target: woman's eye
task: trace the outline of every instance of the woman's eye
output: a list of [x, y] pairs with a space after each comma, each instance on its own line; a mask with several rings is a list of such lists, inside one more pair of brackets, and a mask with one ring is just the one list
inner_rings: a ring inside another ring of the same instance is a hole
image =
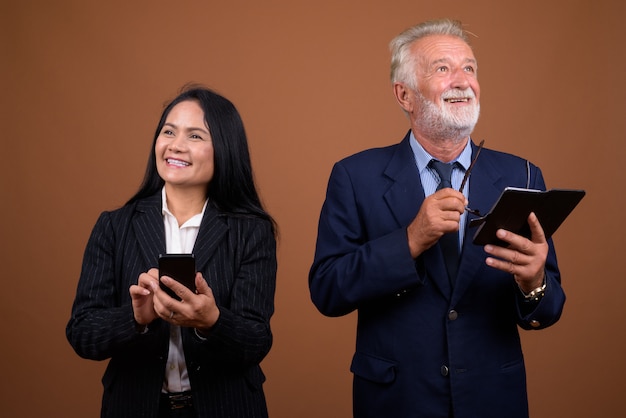
[[173, 131], [172, 131], [168, 129], [164, 129], [162, 132], [163, 136], [164, 135], [170, 136], [173, 135]]
[[198, 140], [202, 140], [203, 138], [200, 136], [196, 134], [191, 134], [190, 137], [190, 139]]

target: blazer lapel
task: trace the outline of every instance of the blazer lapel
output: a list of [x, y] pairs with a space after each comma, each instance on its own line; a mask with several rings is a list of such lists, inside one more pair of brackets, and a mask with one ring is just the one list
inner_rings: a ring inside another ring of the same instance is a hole
[[146, 199], [140, 200], [137, 204], [136, 210], [137, 214], [133, 220], [133, 226], [137, 239], [138, 245], [147, 265], [153, 267], [157, 268], [158, 255], [166, 253], [165, 238], [165, 233], [162, 214], [161, 194], [159, 193]]
[[[480, 211], [481, 214], [486, 214], [490, 209], [500, 195], [502, 188], [501, 181], [502, 177], [499, 173], [498, 169], [494, 167], [490, 159], [486, 158], [484, 160], [478, 161], [470, 176], [470, 183], [469, 206]], [[453, 303], [459, 299], [471, 282], [474, 277], [487, 267], [484, 261], [487, 255], [484, 251], [483, 246], [475, 245], [472, 241], [476, 228], [469, 228], [469, 221], [475, 217], [469, 213], [465, 229], [463, 245], [458, 273], [453, 296]], [[476, 147], [473, 143], [472, 146], [475, 153]], [[486, 153], [480, 157], [488, 157]]]
[[[133, 220], [133, 225], [140, 251], [148, 266], [155, 267], [160, 254], [166, 254], [165, 239], [165, 229], [163, 221], [161, 194], [159, 193], [148, 198], [138, 201], [136, 210], [137, 214]], [[204, 213], [193, 250], [196, 260], [196, 271], [202, 271], [229, 229], [224, 218], [209, 202]]]
[[[412, 150], [409, 143], [410, 137], [408, 133], [396, 150], [384, 172], [393, 182], [383, 196], [391, 212], [400, 226], [407, 226], [415, 218], [424, 200], [425, 196], [420, 177]], [[425, 268], [427, 274], [446, 298], [450, 298], [451, 288], [440, 246], [436, 245], [425, 252], [424, 256], [418, 257], [418, 271]]]
[[385, 170], [384, 174], [393, 181], [391, 185], [384, 194], [383, 197], [399, 225], [408, 225], [416, 215], [425, 197], [423, 189], [415, 161], [409, 142], [409, 135], [407, 135], [397, 148]]
[[209, 202], [206, 209], [202, 220], [197, 238], [195, 243], [193, 252], [196, 259], [196, 270], [203, 271], [210, 258], [226, 235], [229, 228], [226, 222], [226, 217], [220, 214]]

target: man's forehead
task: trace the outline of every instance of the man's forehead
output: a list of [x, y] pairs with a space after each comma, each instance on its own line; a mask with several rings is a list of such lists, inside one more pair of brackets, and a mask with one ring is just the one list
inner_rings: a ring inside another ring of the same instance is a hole
[[429, 35], [414, 42], [411, 48], [411, 52], [421, 59], [431, 63], [461, 60], [465, 62], [476, 62], [472, 49], [465, 41], [455, 36], [443, 35]]

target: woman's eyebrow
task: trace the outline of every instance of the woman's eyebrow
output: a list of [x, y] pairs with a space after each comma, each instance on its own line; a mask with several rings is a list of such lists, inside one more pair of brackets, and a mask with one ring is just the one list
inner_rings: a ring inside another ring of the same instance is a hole
[[[193, 131], [199, 131], [207, 133], [209, 133], [209, 131], [205, 128], [195, 127], [191, 126], [193, 127], [185, 127], [184, 130], [188, 132]], [[170, 122], [166, 122], [165, 124], [164, 122], [164, 126], [168, 126], [173, 128], [175, 129], [179, 129], [179, 127], [175, 124]]]

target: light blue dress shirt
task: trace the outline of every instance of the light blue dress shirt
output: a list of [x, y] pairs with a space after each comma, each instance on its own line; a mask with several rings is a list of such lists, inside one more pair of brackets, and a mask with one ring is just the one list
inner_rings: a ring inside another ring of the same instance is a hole
[[[436, 171], [428, 166], [429, 162], [435, 158], [427, 152], [418, 142], [411, 131], [410, 136], [410, 143], [415, 159], [416, 164], [424, 191], [426, 197], [434, 193], [436, 190], [440, 180]], [[464, 168], [456, 166], [453, 168], [451, 182], [454, 189], [458, 190], [461, 184], [464, 175], [471, 162], [472, 151], [471, 146], [471, 138], [463, 150], [457, 158], [450, 163], [457, 162]], [[461, 247], [463, 242], [465, 227], [467, 220], [467, 212], [464, 212], [460, 220], [459, 238]], [[470, 185], [469, 180], [464, 187], [463, 193], [468, 199]]]

